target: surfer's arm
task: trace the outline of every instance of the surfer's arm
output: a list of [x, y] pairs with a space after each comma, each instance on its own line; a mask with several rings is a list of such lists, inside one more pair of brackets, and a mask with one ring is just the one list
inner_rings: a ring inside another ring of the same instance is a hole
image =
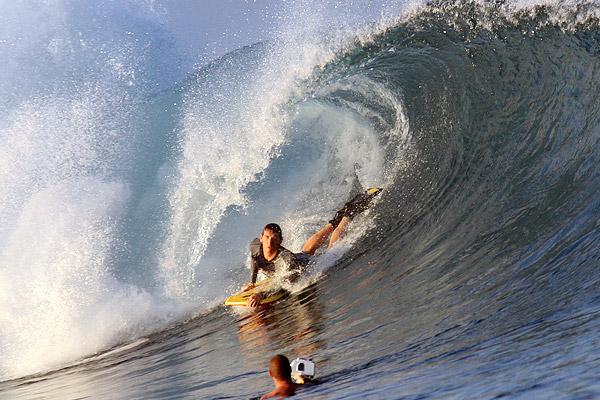
[[251, 276], [251, 281], [243, 286], [242, 285], [242, 290], [244, 291], [249, 290], [255, 287], [256, 282], [259, 268], [258, 269], [258, 264], [256, 260], [252, 257], [251, 266], [252, 271]]
[[253, 257], [251, 259], [251, 270], [252, 270], [250, 282], [242, 286], [242, 291], [246, 291], [251, 289], [255, 287], [256, 282], [259, 268], [257, 260]]
[[250, 284], [254, 285], [256, 282], [259, 269], [258, 262], [253, 256], [251, 259], [251, 271], [252, 269], [251, 275], [251, 279]]
[[[259, 268], [258, 266], [258, 262], [255, 257], [251, 257], [251, 265], [252, 271], [251, 278], [251, 282], [244, 286], [242, 290], [249, 290], [255, 287], [257, 277]], [[257, 307], [262, 299], [261, 293], [257, 293], [248, 298], [247, 306], [252, 308]]]
[[250, 283], [246, 285], [248, 287], [243, 290], [247, 290], [251, 288], [255, 285], [257, 279], [259, 268], [259, 263], [257, 258], [260, 254], [260, 242], [258, 237], [251, 242], [249, 248], [250, 252], [250, 256], [251, 278]]

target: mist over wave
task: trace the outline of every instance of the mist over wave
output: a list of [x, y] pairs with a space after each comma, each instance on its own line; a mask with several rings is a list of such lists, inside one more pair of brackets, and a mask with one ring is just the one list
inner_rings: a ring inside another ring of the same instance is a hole
[[[525, 4], [436, 3], [404, 13], [383, 15], [378, 24], [327, 31], [318, 11], [287, 19], [281, 40], [250, 45], [197, 68], [184, 78], [177, 67], [180, 56], [162, 22], [162, 12], [143, 2], [81, 4], [66, 1], [39, 4], [37, 8], [10, 5], [1, 28], [7, 39], [0, 52], [10, 62], [0, 83], [0, 339], [0, 380], [64, 366], [85, 356], [156, 331], [184, 317], [211, 309], [246, 278], [247, 244], [266, 222], [279, 221], [285, 231], [285, 246], [295, 251], [348, 198], [356, 174], [363, 185], [385, 186], [381, 201], [356, 224], [345, 242], [321, 261], [320, 270], [347, 265], [364, 256], [374, 268], [357, 270], [359, 276], [393, 292], [400, 282], [421, 295], [412, 309], [423, 311], [424, 320], [461, 325], [464, 318], [482, 319], [504, 312], [500, 332], [568, 307], [582, 307], [595, 302], [598, 194], [598, 136], [599, 130], [597, 6], [582, 2], [575, 8], [553, 3], [535, 7]], [[16, 22], [16, 15], [25, 15], [26, 24]]]
[[169, 35], [162, 31], [158, 14], [133, 2], [88, 4], [57, 1], [2, 5], [2, 43], [0, 53], [5, 64], [0, 85], [0, 247], [0, 284], [2, 291], [0, 298], [0, 376], [7, 378], [55, 367], [102, 349], [114, 342], [137, 336], [149, 326], [153, 315], [162, 320], [164, 311], [144, 286], [140, 286], [117, 256], [128, 252], [125, 232], [131, 231], [132, 211], [147, 188], [137, 186], [155, 160], [156, 154], [144, 154], [152, 141], [143, 135], [152, 127], [145, 104], [149, 95], [174, 83], [177, 78], [177, 54], [170, 49]]

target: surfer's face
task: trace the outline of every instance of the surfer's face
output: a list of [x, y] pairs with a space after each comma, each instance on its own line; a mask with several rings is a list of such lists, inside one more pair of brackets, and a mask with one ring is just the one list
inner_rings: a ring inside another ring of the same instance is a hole
[[282, 241], [280, 235], [270, 229], [265, 229], [262, 233], [260, 239], [264, 250], [273, 251], [277, 250], [281, 244]]

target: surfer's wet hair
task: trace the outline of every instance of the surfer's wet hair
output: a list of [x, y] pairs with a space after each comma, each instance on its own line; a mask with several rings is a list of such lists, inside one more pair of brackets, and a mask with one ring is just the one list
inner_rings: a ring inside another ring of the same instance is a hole
[[263, 228], [263, 232], [268, 229], [277, 234], [281, 240], [283, 239], [282, 234], [282, 230], [280, 226], [278, 224], [274, 223], [269, 223]]

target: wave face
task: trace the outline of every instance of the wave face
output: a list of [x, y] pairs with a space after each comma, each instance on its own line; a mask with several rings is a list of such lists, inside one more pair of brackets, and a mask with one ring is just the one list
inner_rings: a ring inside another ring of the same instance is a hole
[[[240, 396], [265, 390], [260, 373], [272, 352], [314, 357], [324, 379], [307, 393], [337, 398], [430, 397], [563, 396], [567, 393], [593, 396], [600, 349], [594, 335], [600, 313], [598, 249], [600, 102], [600, 38], [595, 4], [526, 6], [435, 3], [373, 26], [323, 36], [302, 34], [242, 48], [198, 69], [181, 80], [164, 59], [179, 59], [156, 10], [101, 2], [91, 9], [67, 2], [59, 9], [41, 7], [31, 20], [48, 28], [19, 47], [4, 49], [7, 59], [31, 61], [15, 64], [2, 84], [0, 197], [0, 378], [6, 382], [0, 388], [15, 397], [37, 394], [65, 398], [59, 383], [81, 376], [110, 380], [103, 389], [77, 385], [67, 396], [103, 398], [166, 398]], [[288, 248], [298, 250], [310, 233], [324, 223], [353, 189], [355, 174], [363, 185], [381, 185], [386, 189], [372, 209], [356, 220], [346, 240], [318, 260], [314, 277], [325, 271], [324, 277], [271, 312], [237, 318], [215, 305], [246, 278], [247, 244], [267, 221], [280, 221]], [[98, 13], [112, 15], [99, 30], [90, 31], [85, 21]], [[74, 361], [122, 343], [131, 345], [72, 366]], [[36, 378], [13, 379], [66, 366], [37, 384]], [[38, 82], [28, 78], [49, 62]], [[200, 314], [197, 318], [164, 331], [177, 321]], [[81, 27], [63, 16], [81, 16]]]

